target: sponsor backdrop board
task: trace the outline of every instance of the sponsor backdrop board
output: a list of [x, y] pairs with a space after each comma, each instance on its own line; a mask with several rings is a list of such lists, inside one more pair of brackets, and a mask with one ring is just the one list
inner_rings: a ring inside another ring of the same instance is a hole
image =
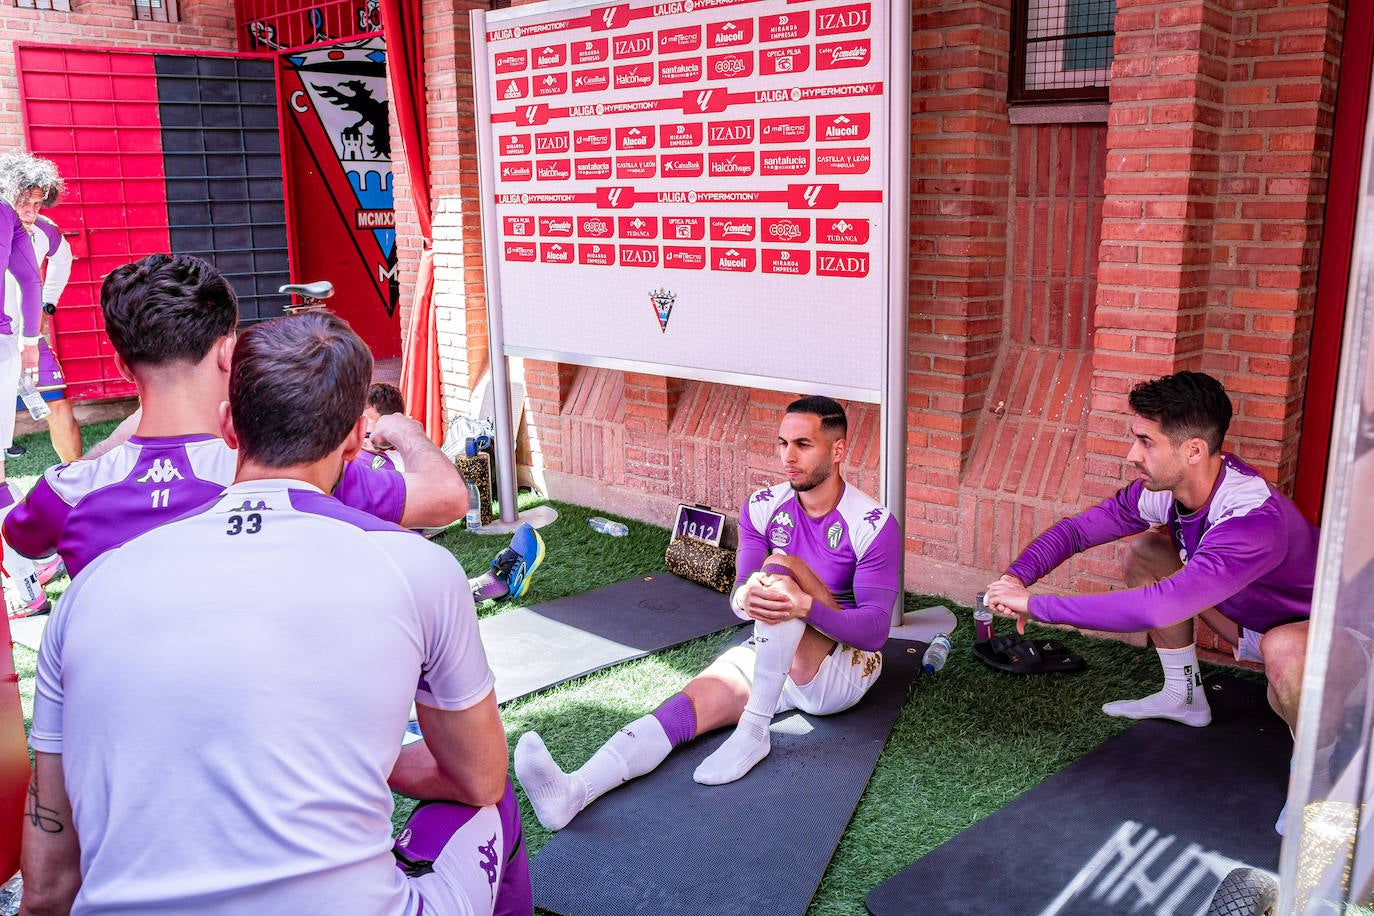
[[880, 402], [889, 377], [889, 305], [905, 308], [905, 287], [891, 280], [891, 193], [890, 159], [889, 14], [884, 0], [676, 0], [664, 3], [535, 4], [473, 15], [487, 268], [505, 353]]

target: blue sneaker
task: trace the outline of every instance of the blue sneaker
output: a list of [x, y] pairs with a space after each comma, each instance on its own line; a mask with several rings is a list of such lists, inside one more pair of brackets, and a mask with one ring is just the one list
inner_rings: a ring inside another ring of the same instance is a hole
[[491, 569], [492, 575], [505, 582], [509, 590], [508, 598], [521, 598], [528, 590], [531, 578], [545, 556], [545, 546], [542, 539], [531, 525], [524, 523], [517, 530], [508, 547], [504, 549], [493, 559]]

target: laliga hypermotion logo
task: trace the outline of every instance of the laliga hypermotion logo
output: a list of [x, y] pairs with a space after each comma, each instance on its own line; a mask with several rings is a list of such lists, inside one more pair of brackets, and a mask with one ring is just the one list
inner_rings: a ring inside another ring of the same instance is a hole
[[676, 300], [676, 294], [663, 288], [659, 288], [650, 292], [649, 297], [654, 308], [656, 317], [660, 325], [662, 333], [666, 333], [666, 327]]

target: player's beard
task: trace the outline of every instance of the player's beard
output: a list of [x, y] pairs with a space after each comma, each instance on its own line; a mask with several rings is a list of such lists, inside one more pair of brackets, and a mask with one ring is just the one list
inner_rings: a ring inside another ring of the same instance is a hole
[[795, 492], [806, 492], [824, 483], [833, 473], [833, 462], [827, 461], [822, 465], [818, 466], [808, 474], [792, 483], [792, 487]]

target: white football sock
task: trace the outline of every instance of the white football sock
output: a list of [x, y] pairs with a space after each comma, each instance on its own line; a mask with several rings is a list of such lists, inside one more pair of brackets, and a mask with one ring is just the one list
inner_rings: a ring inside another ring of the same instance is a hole
[[1136, 719], [1157, 718], [1171, 719], [1190, 726], [1199, 727], [1209, 725], [1211, 718], [1210, 708], [1203, 690], [1194, 644], [1180, 649], [1157, 649], [1165, 674], [1164, 688], [1157, 693], [1138, 700], [1118, 701], [1105, 704], [1101, 709], [1109, 715]]
[[514, 754], [514, 768], [540, 823], [551, 831], [560, 830], [589, 804], [607, 791], [653, 770], [666, 758], [672, 747], [659, 721], [652, 715], [646, 715], [630, 723], [615, 734], [579, 769], [572, 773], [564, 773], [552, 758], [540, 736], [534, 732], [527, 732], [519, 739]]
[[736, 728], [723, 744], [700, 764], [694, 772], [694, 781], [704, 785], [719, 785], [739, 780], [768, 754], [771, 748], [769, 728], [796, 651], [805, 630], [805, 621], [794, 618], [775, 625], [756, 622], [754, 630], [756, 661], [750, 696]]

